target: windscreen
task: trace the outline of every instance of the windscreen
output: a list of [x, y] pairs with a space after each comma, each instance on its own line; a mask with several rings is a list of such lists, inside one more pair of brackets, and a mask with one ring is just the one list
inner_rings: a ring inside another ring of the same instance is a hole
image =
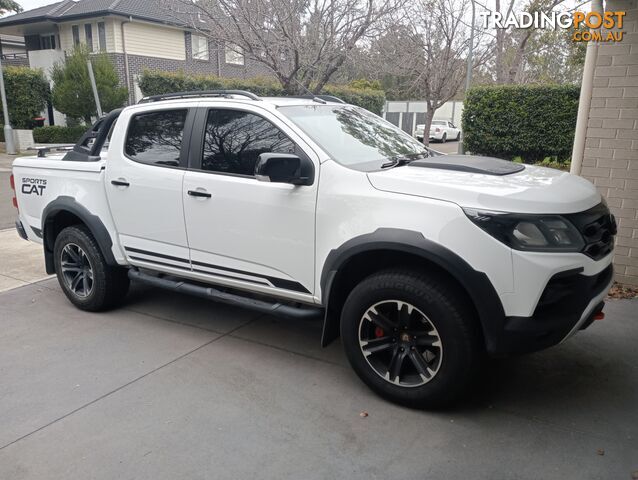
[[381, 164], [393, 159], [417, 159], [427, 157], [428, 151], [424, 145], [400, 129], [376, 115], [360, 108], [348, 105], [304, 105], [302, 106], [283, 106], [278, 109], [289, 118], [331, 156], [331, 158], [343, 165], [365, 170], [378, 169]]

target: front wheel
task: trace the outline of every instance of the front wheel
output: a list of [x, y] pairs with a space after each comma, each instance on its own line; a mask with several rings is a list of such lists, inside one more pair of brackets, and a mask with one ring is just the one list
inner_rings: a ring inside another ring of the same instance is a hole
[[461, 136], [461, 132], [459, 131], [456, 138], [456, 141], [460, 141]]
[[464, 297], [449, 282], [408, 270], [389, 270], [372, 275], [355, 287], [346, 300], [341, 316], [341, 335], [347, 357], [355, 372], [373, 391], [394, 402], [416, 408], [432, 408], [442, 406], [455, 400], [470, 383], [480, 359], [480, 346], [477, 325], [473, 313], [465, 307]]
[[122, 268], [108, 265], [97, 243], [88, 229], [80, 224], [63, 229], [56, 238], [54, 246], [54, 255], [55, 269], [60, 286], [69, 300], [78, 308], [88, 311], [98, 311], [107, 309], [113, 306], [123, 299], [129, 289], [129, 280], [126, 270]]

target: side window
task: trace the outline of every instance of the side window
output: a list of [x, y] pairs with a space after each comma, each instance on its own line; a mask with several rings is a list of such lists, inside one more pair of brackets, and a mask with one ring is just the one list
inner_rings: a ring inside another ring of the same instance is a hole
[[79, 26], [77, 25], [72, 25], [72, 33], [73, 45], [76, 46], [80, 43], [79, 30]]
[[269, 152], [284, 153], [295, 153], [295, 145], [287, 136], [271, 123], [260, 116], [249, 112], [224, 109], [211, 109], [208, 113], [204, 139], [202, 165], [203, 170], [225, 173], [253, 176], [257, 159], [260, 154]]
[[139, 114], [132, 117], [128, 129], [125, 145], [125, 153], [130, 159], [143, 163], [170, 166], [179, 166], [180, 156], [185, 122], [187, 114], [186, 108], [178, 110], [165, 110]]
[[89, 50], [89, 52], [93, 52], [93, 39], [92, 28], [92, 24], [86, 24], [84, 25], [85, 31], [85, 37], [87, 46]]

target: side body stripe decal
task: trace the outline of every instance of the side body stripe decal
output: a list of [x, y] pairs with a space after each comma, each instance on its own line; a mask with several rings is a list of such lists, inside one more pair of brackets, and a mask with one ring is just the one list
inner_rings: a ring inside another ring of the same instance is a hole
[[[192, 261], [178, 257], [148, 251], [136, 248], [124, 246], [125, 250], [130, 253], [136, 253], [167, 260], [184, 263], [184, 266], [176, 265], [153, 259], [148, 259], [128, 254], [134, 260], [147, 262], [169, 267], [187, 270], [191, 270], [190, 265], [210, 268], [227, 272], [256, 277], [267, 281], [274, 286], [278, 288], [311, 294], [304, 286], [297, 282], [285, 279], [254, 273], [232, 268], [215, 265], [197, 261]], [[238, 280], [245, 281], [268, 286], [268, 283], [262, 281], [237, 277], [230, 275], [206, 271], [201, 269], [193, 268], [194, 272], [218, 276]]]

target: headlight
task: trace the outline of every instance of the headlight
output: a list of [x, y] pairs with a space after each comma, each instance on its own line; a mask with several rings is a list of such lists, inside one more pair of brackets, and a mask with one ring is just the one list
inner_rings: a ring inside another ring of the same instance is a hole
[[467, 208], [463, 210], [470, 220], [492, 236], [514, 249], [529, 251], [545, 251], [578, 252], [584, 248], [584, 240], [578, 230], [565, 218], [559, 215], [540, 215], [518, 214], [488, 211]]

